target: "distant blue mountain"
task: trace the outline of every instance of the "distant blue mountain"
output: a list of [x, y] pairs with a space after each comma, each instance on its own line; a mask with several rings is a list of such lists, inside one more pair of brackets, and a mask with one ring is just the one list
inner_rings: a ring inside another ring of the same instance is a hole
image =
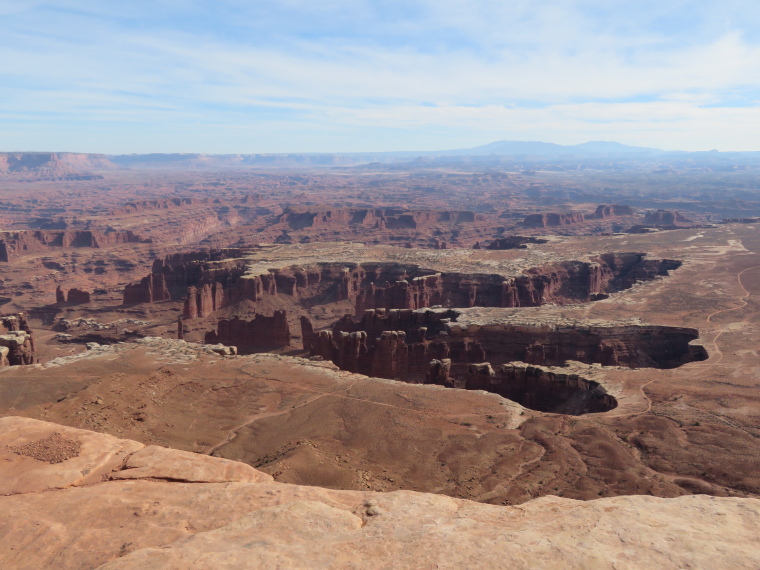
[[664, 152], [658, 149], [625, 145], [617, 142], [595, 141], [569, 146], [537, 141], [498, 141], [481, 146], [465, 149], [448, 150], [430, 154], [437, 154], [443, 156], [470, 156], [493, 155], [522, 155], [545, 156], [596, 155], [643, 154], [658, 154]]

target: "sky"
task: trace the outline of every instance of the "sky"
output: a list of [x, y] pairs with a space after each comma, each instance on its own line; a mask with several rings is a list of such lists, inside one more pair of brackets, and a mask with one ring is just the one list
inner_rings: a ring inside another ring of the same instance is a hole
[[402, 0], [213, 0], [127, 0], [121, 3], [98, 0], [0, 0], [0, 151], [66, 151], [110, 153], [183, 152], [225, 153], [360, 152], [465, 148], [500, 140], [539, 140], [567, 145], [600, 139], [671, 150], [760, 150], [760, 7], [756, 0]]

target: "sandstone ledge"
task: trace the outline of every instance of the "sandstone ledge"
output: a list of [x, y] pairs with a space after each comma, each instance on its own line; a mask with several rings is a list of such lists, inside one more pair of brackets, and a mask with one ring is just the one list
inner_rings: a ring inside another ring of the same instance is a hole
[[[760, 500], [693, 496], [665, 499], [643, 496], [618, 497], [585, 502], [546, 496], [517, 507], [499, 507], [441, 496], [404, 491], [385, 493], [331, 490], [276, 483], [248, 466], [225, 460], [166, 449], [30, 419], [10, 417], [0, 419], [0, 479], [5, 485], [5, 496], [0, 497], [0, 564], [5, 567], [108, 568], [367, 568], [381, 566], [399, 568], [580, 568], [757, 568], [760, 563]], [[15, 454], [12, 449], [53, 433], [82, 442], [79, 455], [55, 464]], [[92, 476], [85, 481], [70, 474], [89, 469]], [[31, 481], [26, 486], [8, 485], [9, 481]], [[113, 480], [125, 476], [144, 479]], [[45, 494], [34, 491], [58, 488]]]

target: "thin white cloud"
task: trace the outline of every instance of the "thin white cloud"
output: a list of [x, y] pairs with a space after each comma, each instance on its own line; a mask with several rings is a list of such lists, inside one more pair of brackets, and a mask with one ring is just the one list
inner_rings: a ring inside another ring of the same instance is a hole
[[[438, 146], [462, 146], [456, 141], [480, 137], [552, 139], [558, 142], [590, 135], [657, 147], [657, 140], [639, 140], [646, 135], [675, 147], [705, 143], [710, 135], [728, 148], [754, 148], [747, 121], [757, 120], [756, 102], [760, 97], [760, 45], [751, 16], [742, 21], [736, 15], [754, 4], [741, 0], [732, 0], [720, 9], [709, 2], [644, 2], [620, 10], [601, 0], [505, 1], [420, 0], [416, 2], [329, 1], [217, 2], [163, 0], [112, 5], [88, 0], [61, 0], [52, 5], [32, 1], [0, 2], [0, 51], [0, 116], [64, 123], [107, 121], [115, 139], [119, 135], [113, 124], [130, 122], [179, 132], [181, 120], [210, 124], [219, 132], [244, 126], [304, 133], [304, 140], [320, 129], [339, 128], [362, 139], [365, 147], [376, 145], [378, 129], [401, 129], [409, 142], [430, 140], [429, 130], [445, 131], [449, 139]], [[8, 129], [0, 130], [0, 145], [13, 145], [14, 136]], [[694, 15], [690, 27], [678, 28], [685, 13]]]

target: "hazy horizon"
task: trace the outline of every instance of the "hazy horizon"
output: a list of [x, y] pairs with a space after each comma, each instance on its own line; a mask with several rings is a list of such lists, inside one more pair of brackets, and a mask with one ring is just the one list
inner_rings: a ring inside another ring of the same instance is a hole
[[756, 128], [760, 121], [760, 23], [755, 4], [747, 0], [659, 2], [649, 0], [617, 8], [599, 0], [551, 0], [546, 3], [444, 0], [324, 2], [318, 5], [300, 0], [245, 2], [226, 0], [215, 2], [162, 0], [107, 4], [92, 0], [0, 1], [0, 47], [4, 56], [0, 77], [0, 148], [33, 152], [253, 154], [433, 151], [474, 147], [502, 140], [541, 141], [570, 145], [599, 140], [669, 150], [698, 151], [759, 151]]

